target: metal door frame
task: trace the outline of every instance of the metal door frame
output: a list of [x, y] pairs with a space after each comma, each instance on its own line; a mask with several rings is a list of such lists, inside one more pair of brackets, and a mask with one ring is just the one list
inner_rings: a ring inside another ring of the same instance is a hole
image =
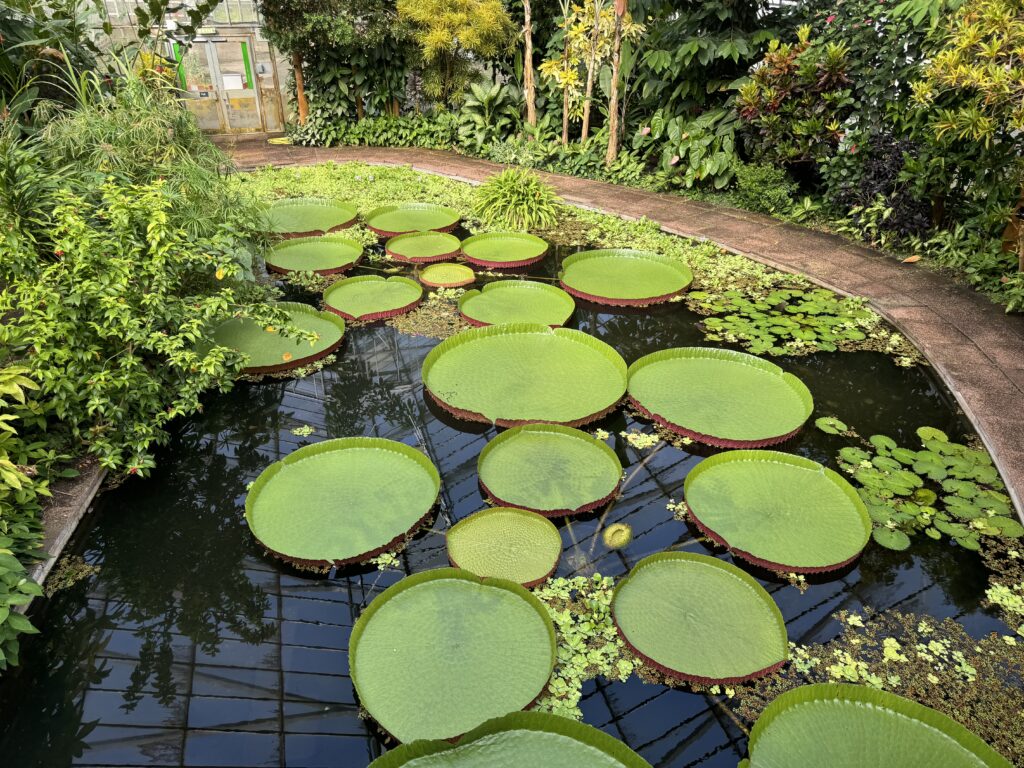
[[207, 46], [207, 58], [216, 91], [223, 124], [228, 133], [234, 133], [230, 124], [226, 90], [223, 83], [216, 43], [229, 43], [236, 42], [243, 46], [245, 69], [245, 76], [250, 87], [246, 89], [254, 92], [259, 125], [259, 129], [238, 132], [266, 132], [266, 123], [261, 96], [256, 74], [255, 49], [255, 37], [252, 31], [244, 34], [216, 35], [195, 43], [204, 42]]

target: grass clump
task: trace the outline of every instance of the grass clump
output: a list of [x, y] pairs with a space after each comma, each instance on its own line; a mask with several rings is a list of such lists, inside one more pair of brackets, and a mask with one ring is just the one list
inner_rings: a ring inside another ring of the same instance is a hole
[[476, 190], [473, 208], [474, 212], [485, 224], [515, 230], [529, 230], [555, 226], [561, 202], [553, 187], [545, 182], [535, 173], [527, 169], [516, 169], [510, 168], [491, 177]]

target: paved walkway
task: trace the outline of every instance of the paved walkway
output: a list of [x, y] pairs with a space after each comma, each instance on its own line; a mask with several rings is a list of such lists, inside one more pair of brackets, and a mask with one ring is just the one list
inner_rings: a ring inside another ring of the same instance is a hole
[[[1010, 315], [975, 292], [921, 266], [904, 265], [880, 253], [833, 236], [786, 224], [762, 215], [606, 183], [543, 173], [566, 201], [629, 218], [645, 216], [656, 221], [668, 232], [712, 242], [782, 270], [801, 273], [818, 283], [839, 292], [868, 298], [873, 308], [913, 341], [925, 354], [976, 427], [1006, 481], [1019, 513], [1024, 509], [1024, 315]], [[275, 166], [354, 161], [385, 165], [408, 165], [415, 169], [477, 183], [502, 168], [497, 164], [444, 151], [391, 148], [345, 147], [327, 149], [268, 144], [261, 138], [220, 141], [231, 153], [240, 170], [271, 164]]]

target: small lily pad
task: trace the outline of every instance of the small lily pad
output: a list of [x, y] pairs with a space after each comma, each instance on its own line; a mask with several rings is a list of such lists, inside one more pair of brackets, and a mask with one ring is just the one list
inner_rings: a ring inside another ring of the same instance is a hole
[[454, 235], [442, 232], [426, 231], [409, 233], [390, 238], [386, 244], [386, 253], [401, 262], [419, 264], [443, 261], [455, 258], [459, 253], [461, 246], [460, 240]]
[[366, 275], [342, 280], [329, 287], [324, 294], [324, 304], [326, 309], [351, 321], [366, 321], [387, 318], [406, 313], [418, 306], [422, 299], [423, 290], [419, 284], [409, 278], [394, 276], [387, 278], [377, 275]]
[[314, 236], [335, 231], [349, 227], [355, 222], [357, 215], [356, 208], [347, 204], [322, 198], [286, 198], [274, 202], [267, 211], [267, 226], [271, 233], [291, 238]]
[[427, 266], [419, 275], [419, 281], [424, 285], [437, 288], [457, 288], [472, 284], [476, 280], [476, 276], [471, 268], [463, 264], [445, 263], [438, 263]]
[[363, 252], [363, 245], [357, 241], [335, 235], [327, 235], [318, 237], [300, 237], [287, 240], [271, 248], [265, 259], [268, 270], [280, 273], [287, 273], [297, 271], [308, 271], [323, 275], [337, 274], [349, 270], [359, 262]]
[[640, 561], [616, 587], [611, 608], [614, 620], [626, 644], [645, 661], [670, 677], [705, 684], [728, 684], [757, 678], [778, 669], [788, 658], [788, 637], [782, 615], [773, 600], [754, 578], [736, 567], [712, 557], [680, 552], [667, 552], [649, 556]]
[[496, 324], [521, 322], [534, 323], [555, 327], [564, 325], [575, 309], [575, 302], [567, 293], [554, 286], [539, 282], [522, 280], [505, 280], [486, 284], [481, 291], [474, 290], [468, 291], [459, 299], [459, 309], [463, 318], [472, 325], [479, 327]]
[[562, 548], [561, 536], [553, 523], [537, 513], [517, 508], [498, 507], [482, 510], [470, 515], [457, 523], [448, 530], [446, 537], [449, 560], [455, 567], [462, 568], [482, 577], [494, 577], [516, 582], [526, 587], [536, 586], [550, 577], [556, 567]]
[[527, 233], [505, 232], [507, 233], [485, 233], [468, 237], [462, 244], [462, 253], [469, 263], [491, 269], [514, 268], [529, 266], [543, 259], [549, 247], [547, 242], [541, 238]]
[[412, 232], [431, 231], [449, 232], [458, 226], [460, 219], [459, 213], [453, 209], [438, 204], [414, 202], [382, 206], [366, 214], [366, 223], [369, 229], [383, 237], [391, 237]]
[[485, 446], [478, 460], [479, 479], [486, 495], [503, 505], [528, 509], [549, 517], [583, 513], [604, 505], [614, 497], [621, 483], [622, 467], [614, 451], [605, 443], [582, 431], [558, 425], [532, 424], [510, 429], [498, 435]]
[[880, 545], [888, 549], [898, 551], [903, 551], [909, 548], [911, 542], [909, 536], [899, 529], [892, 529], [885, 527], [877, 527], [872, 532], [872, 538]]
[[628, 249], [602, 249], [576, 253], [563, 260], [559, 277], [562, 287], [572, 295], [596, 303], [624, 306], [643, 306], [664, 302], [682, 294], [693, 282], [693, 273], [684, 262], [651, 252]]
[[815, 426], [821, 431], [827, 434], [837, 435], [847, 431], [848, 427], [844, 422], [834, 417], [822, 417], [815, 420]]

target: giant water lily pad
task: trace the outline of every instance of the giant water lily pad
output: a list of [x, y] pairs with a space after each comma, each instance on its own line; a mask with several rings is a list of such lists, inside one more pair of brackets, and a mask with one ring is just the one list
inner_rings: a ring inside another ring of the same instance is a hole
[[454, 235], [442, 232], [426, 231], [409, 233], [390, 238], [386, 244], [386, 253], [397, 260], [408, 263], [430, 263], [454, 258], [458, 255], [461, 245], [460, 240]]
[[362, 706], [389, 733], [403, 743], [421, 739], [449, 739], [462, 735], [488, 720], [529, 706], [545, 690], [557, 656], [554, 628], [545, 607], [519, 584], [499, 579], [482, 579], [462, 569], [441, 568], [406, 577], [374, 599], [355, 624], [349, 644], [350, 673]]
[[276, 305], [287, 311], [289, 316], [289, 324], [301, 330], [316, 333], [318, 337], [314, 343], [294, 337], [286, 337], [275, 326], [265, 326], [248, 319], [232, 319], [221, 324], [211, 333], [211, 340], [214, 344], [231, 348], [247, 356], [242, 373], [249, 374], [261, 374], [281, 372], [307, 365], [332, 353], [340, 346], [345, 330], [344, 321], [326, 312], [320, 312], [304, 303], [282, 302]]
[[321, 198], [286, 198], [274, 202], [267, 211], [268, 228], [271, 233], [287, 237], [302, 237], [318, 235], [346, 228], [352, 225], [357, 217], [357, 211], [352, 205]]
[[622, 466], [614, 451], [605, 443], [580, 430], [553, 424], [531, 424], [507, 430], [490, 441], [481, 452], [478, 462], [479, 481], [485, 493], [497, 503], [532, 510], [546, 516], [558, 516], [582, 513], [604, 505], [614, 497], [621, 483]]
[[530, 587], [545, 581], [554, 571], [561, 553], [562, 543], [558, 530], [551, 521], [534, 512], [515, 508], [497, 507], [479, 511], [458, 522], [448, 530], [446, 536], [448, 556], [453, 565], [482, 577], [502, 578]]
[[568, 320], [575, 308], [575, 302], [566, 292], [552, 285], [533, 281], [517, 280], [506, 280], [489, 283], [480, 291], [468, 291], [459, 299], [459, 309], [462, 316], [470, 325], [479, 326], [507, 323], [535, 323], [551, 326], [561, 326]]
[[345, 272], [357, 264], [363, 252], [363, 245], [357, 241], [335, 235], [326, 235], [318, 237], [304, 237], [289, 239], [271, 248], [266, 257], [266, 264], [269, 270], [281, 273], [287, 273], [295, 271], [308, 271], [323, 275], [335, 274]]
[[423, 285], [438, 288], [457, 288], [472, 284], [476, 280], [476, 276], [472, 269], [464, 264], [444, 263], [438, 263], [427, 266], [420, 274], [419, 279]]
[[288, 561], [303, 566], [322, 567], [361, 562], [377, 554], [394, 549], [428, 517], [439, 493], [440, 479], [437, 470], [422, 452], [398, 442], [379, 438], [353, 437], [326, 441], [301, 448], [265, 469], [250, 488], [245, 503], [245, 515], [254, 536], [271, 552]]
[[341, 280], [326, 290], [323, 297], [325, 308], [347, 319], [364, 321], [373, 320], [396, 316], [412, 310], [421, 302], [423, 291], [420, 285], [411, 279], [399, 276], [386, 278], [376, 275], [368, 275]]
[[693, 281], [692, 270], [682, 262], [651, 252], [628, 249], [602, 249], [580, 252], [567, 257], [562, 263], [559, 278], [563, 288], [576, 297], [603, 304], [625, 306], [641, 306], [660, 303], [682, 294]]
[[822, 768], [827, 765], [847, 768], [1010, 768], [1011, 764], [977, 736], [944, 714], [898, 695], [866, 686], [847, 684], [815, 684], [800, 687], [780, 695], [761, 714], [750, 735], [748, 760], [741, 763], [742, 768]]
[[431, 231], [449, 232], [457, 227], [460, 220], [458, 212], [451, 208], [436, 204], [411, 202], [394, 205], [388, 205], [377, 208], [366, 215], [366, 224], [373, 231], [383, 237], [391, 237], [412, 232]]
[[640, 561], [617, 587], [612, 602], [613, 617], [621, 635], [630, 648], [648, 663], [671, 677], [706, 684], [724, 684], [744, 681], [765, 675], [780, 667], [788, 657], [788, 638], [782, 615], [770, 596], [751, 576], [734, 566], [712, 557], [680, 552], [667, 552], [649, 556]]
[[543, 259], [548, 249], [548, 243], [540, 237], [526, 233], [487, 233], [471, 236], [462, 242], [462, 252], [467, 261], [476, 265], [494, 269], [524, 267], [535, 263]]
[[597, 419], [615, 408], [625, 390], [626, 370], [624, 361], [608, 344], [579, 331], [532, 324], [509, 324], [466, 330], [442, 342], [427, 355], [422, 366], [422, 379], [429, 394], [444, 408], [460, 418], [511, 426], [535, 422], [559, 423], [575, 426]]
[[510, 768], [514, 766], [535, 766], [547, 768], [651, 768], [650, 764], [617, 739], [589, 725], [552, 714], [540, 712], [517, 712], [490, 720], [466, 734], [456, 744], [444, 740], [420, 742], [395, 748], [371, 763], [369, 768]]
[[711, 538], [748, 561], [776, 571], [805, 573], [832, 570], [847, 564], [858, 557], [870, 537], [872, 525], [865, 506], [854, 488], [839, 474], [811, 460], [780, 452], [779, 451], [730, 451], [703, 460], [687, 476], [684, 487], [691, 518]]
[[782, 442], [796, 434], [813, 411], [813, 399], [806, 386], [796, 377], [774, 364], [751, 355], [735, 351], [711, 348], [689, 347], [659, 351], [643, 357], [629, 367], [629, 401], [642, 413], [670, 430], [713, 446], [731, 448], [761, 447]]

